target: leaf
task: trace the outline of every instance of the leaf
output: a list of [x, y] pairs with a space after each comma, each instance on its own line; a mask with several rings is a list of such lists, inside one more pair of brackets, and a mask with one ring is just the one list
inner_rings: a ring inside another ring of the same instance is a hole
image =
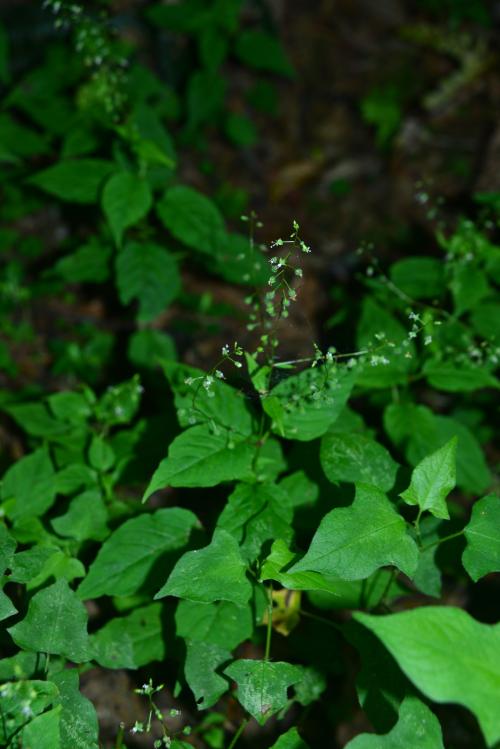
[[87, 621], [88, 615], [85, 607], [63, 578], [36, 593], [30, 601], [27, 614], [23, 620], [7, 630], [17, 645], [25, 650], [37, 650], [44, 653], [61, 655], [77, 663], [88, 661], [91, 657], [87, 631]]
[[273, 420], [272, 430], [288, 439], [308, 441], [323, 435], [334, 422], [347, 402], [355, 381], [353, 373], [346, 370], [333, 370], [329, 367], [309, 368], [284, 380], [272, 389], [270, 395], [262, 401], [263, 408]]
[[270, 274], [270, 267], [260, 248], [255, 243], [251, 243], [248, 236], [234, 233], [227, 233], [219, 246], [216, 257], [210, 259], [210, 264], [221, 277], [233, 283], [251, 286], [260, 286], [267, 284]]
[[304, 471], [299, 470], [285, 477], [279, 482], [279, 486], [286, 492], [288, 499], [288, 503], [294, 508], [305, 507], [316, 504], [319, 494], [319, 486], [307, 476]]
[[141, 588], [156, 563], [165, 553], [180, 550], [187, 544], [191, 530], [198, 522], [195, 515], [187, 510], [179, 508], [166, 508], [128, 520], [124, 523], [104, 542], [89, 570], [87, 576], [78, 588], [78, 594], [81, 599], [96, 598], [102, 595], [120, 596], [133, 595]]
[[150, 210], [152, 203], [152, 194], [147, 180], [127, 171], [122, 171], [111, 176], [104, 186], [101, 201], [103, 210], [110, 226], [116, 245], [121, 246], [123, 234], [126, 229], [138, 223]]
[[194, 695], [198, 709], [203, 710], [212, 707], [229, 688], [229, 682], [218, 674], [215, 670], [231, 659], [231, 652], [219, 645], [202, 641], [188, 641], [184, 670], [186, 680]]
[[492, 494], [477, 501], [473, 506], [471, 518], [465, 529], [467, 544], [462, 556], [462, 564], [474, 582], [487, 574], [500, 571], [500, 498]]
[[293, 515], [293, 508], [289, 505], [286, 493], [277, 484], [265, 483], [260, 485], [248, 484], [239, 484], [229, 497], [225, 506], [217, 522], [217, 527], [222, 528], [229, 532], [239, 544], [242, 556], [249, 562], [254, 561], [259, 555], [262, 546], [266, 541], [281, 537], [287, 544], [291, 542], [293, 535], [293, 530], [291, 526]]
[[162, 635], [162, 624], [161, 619], [162, 605], [158, 603], [136, 609], [127, 616], [111, 619], [103, 627], [90, 637], [91, 645], [94, 651], [93, 659], [103, 667], [112, 669], [123, 668], [136, 669], [154, 661], [161, 661], [165, 656], [165, 648]]
[[390, 270], [390, 277], [393, 283], [403, 292], [415, 300], [439, 298], [445, 292], [445, 279], [443, 263], [439, 259], [428, 257], [407, 257], [392, 264]]
[[135, 416], [139, 407], [143, 389], [140, 383], [140, 379], [138, 375], [134, 375], [131, 379], [116, 385], [108, 387], [100, 399], [96, 407], [96, 418], [107, 426], [129, 423]]
[[211, 603], [203, 603], [187, 600], [180, 600], [177, 606], [175, 615], [176, 629], [177, 636], [193, 642], [197, 641], [209, 643], [232, 650], [242, 642], [250, 638], [253, 631], [252, 609], [250, 605], [240, 606], [228, 601], [223, 601]]
[[352, 483], [368, 483], [376, 486], [383, 491], [388, 491], [393, 487], [399, 466], [384, 447], [365, 434], [345, 432], [328, 433], [322, 438], [320, 450], [320, 459], [322, 467], [328, 479], [334, 483], [341, 481]]
[[[23, 726], [29, 724], [31, 718], [41, 713], [54, 702], [57, 697], [57, 687], [51, 682], [36, 680], [24, 680], [4, 683], [0, 688], [0, 693], [2, 700], [2, 719], [0, 723], [0, 746], [12, 746], [12, 740]], [[30, 718], [23, 709], [27, 704], [30, 709]]]
[[393, 565], [411, 577], [417, 567], [418, 553], [416, 544], [406, 531], [406, 524], [383, 493], [374, 486], [359, 484], [356, 488], [356, 496], [351, 507], [334, 509], [323, 518], [317, 531], [305, 556], [288, 570], [288, 574], [303, 571], [312, 571], [339, 577], [346, 580], [354, 580], [368, 577], [375, 570], [386, 565]]
[[422, 608], [386, 616], [373, 616], [362, 613], [355, 613], [354, 618], [375, 633], [396, 660], [405, 674], [428, 698], [440, 703], [451, 702], [465, 706], [475, 714], [489, 746], [493, 746], [500, 738], [500, 714], [498, 710], [500, 695], [500, 625], [488, 625], [477, 622], [464, 611], [455, 607], [422, 607]]
[[437, 718], [427, 706], [415, 697], [407, 697], [401, 704], [398, 723], [389, 733], [382, 736], [376, 736], [372, 734], [361, 734], [347, 744], [345, 749], [406, 749], [410, 746], [414, 749], [444, 749], [441, 727]]
[[141, 322], [149, 321], [157, 317], [173, 300], [178, 295], [180, 288], [180, 277], [176, 262], [166, 249], [151, 242], [145, 243], [131, 242], [118, 254], [116, 262], [116, 281], [121, 302], [126, 305], [136, 298], [138, 305], [137, 319]]
[[270, 749], [308, 749], [308, 745], [302, 740], [296, 728], [292, 727], [285, 733], [281, 735]]
[[333, 610], [338, 611], [348, 609], [374, 609], [383, 599], [387, 603], [408, 593], [407, 587], [396, 580], [389, 569], [379, 569], [363, 580], [349, 581], [331, 576], [324, 576], [317, 573], [295, 573], [299, 575], [318, 576], [328, 583], [329, 589], [310, 586], [308, 590], [308, 597], [312, 604], [320, 609], [329, 611]]
[[134, 366], [149, 369], [154, 369], [159, 366], [161, 360], [176, 360], [176, 348], [173, 340], [168, 334], [158, 330], [146, 328], [132, 334], [129, 340], [128, 349], [128, 357]]
[[55, 273], [69, 283], [83, 283], [87, 282], [98, 283], [102, 283], [108, 279], [110, 274], [109, 262], [112, 254], [111, 248], [96, 237], [92, 237], [87, 243], [80, 247], [74, 252], [63, 257], [57, 261], [53, 268]]
[[21, 426], [23, 430], [36, 437], [53, 438], [63, 435], [68, 431], [68, 425], [52, 417], [44, 403], [36, 402], [28, 403], [24, 403], [5, 406], [4, 410]]
[[423, 368], [423, 371], [430, 385], [438, 390], [450, 392], [471, 392], [485, 388], [494, 388], [498, 389], [500, 386], [497, 378], [492, 375], [483, 365], [462, 365], [458, 366], [453, 362], [449, 363], [431, 359], [426, 362]]
[[277, 37], [259, 29], [245, 29], [238, 36], [235, 50], [238, 57], [245, 64], [253, 68], [279, 74], [288, 77], [294, 77], [294, 69], [290, 62], [280, 41]]
[[22, 731], [22, 743], [23, 749], [64, 749], [61, 744], [60, 739], [60, 731], [61, 707], [58, 706], [34, 718]]
[[239, 437], [239, 442], [224, 433], [212, 433], [206, 425], [192, 427], [178, 435], [170, 445], [168, 455], [158, 466], [143, 496], [145, 502], [155, 491], [169, 486], [176, 487], [211, 487], [223, 482], [243, 478], [251, 472], [252, 461], [255, 453], [255, 448], [250, 442]]
[[230, 601], [240, 606], [244, 606], [250, 598], [252, 589], [245, 573], [246, 566], [237, 543], [233, 537], [223, 529], [216, 529], [210, 544], [203, 549], [187, 552], [180, 558], [165, 584], [154, 598], [160, 598], [170, 595], [194, 601], [209, 603], [218, 600]]
[[89, 395], [70, 391], [64, 391], [50, 395], [47, 399], [50, 409], [56, 418], [60, 420], [79, 425], [86, 422], [88, 418], [92, 415], [92, 409], [89, 400]]
[[113, 163], [109, 161], [87, 158], [62, 161], [30, 177], [28, 182], [64, 201], [86, 204], [97, 202], [100, 187], [104, 180], [115, 168]]
[[113, 450], [110, 444], [104, 440], [104, 438], [98, 435], [94, 435], [89, 448], [88, 459], [91, 467], [100, 472], [106, 472], [114, 465], [116, 458]]
[[7, 618], [17, 613], [17, 610], [8, 596], [4, 592], [3, 590], [0, 590], [0, 622]]
[[61, 705], [60, 724], [60, 730], [62, 749], [70, 748], [77, 749], [98, 749], [98, 735], [99, 729], [96, 711], [92, 702], [81, 694], [79, 690], [79, 676], [76, 669], [66, 669], [50, 677], [59, 690], [59, 695], [56, 702]]
[[8, 531], [6, 527], [3, 523], [0, 523], [0, 577], [10, 565], [17, 545], [16, 541]]
[[195, 250], [212, 255], [217, 255], [226, 240], [226, 233], [224, 220], [215, 204], [202, 194], [192, 188], [180, 185], [167, 190], [157, 206], [157, 213], [162, 222], [175, 238]]
[[329, 593], [334, 596], [337, 595], [337, 586], [339, 581], [332, 577], [326, 577], [319, 573], [310, 571], [294, 572], [293, 573], [281, 571], [290, 564], [296, 555], [288, 549], [286, 544], [283, 540], [278, 540], [273, 543], [270, 554], [265, 561], [261, 568], [259, 581], [274, 580], [278, 582], [285, 588], [293, 590], [323, 591]]
[[400, 494], [407, 504], [419, 506], [420, 512], [428, 511], [438, 518], [449, 519], [449, 514], [446, 502], [446, 498], [456, 484], [456, 452], [457, 438], [454, 437], [437, 451], [426, 457], [419, 463], [413, 471], [409, 488]]
[[2, 500], [7, 503], [5, 509], [6, 513], [11, 520], [18, 521], [31, 517], [37, 517], [43, 515], [54, 503], [57, 491], [55, 474], [47, 448], [43, 447], [17, 461], [4, 475], [0, 491]]
[[52, 526], [58, 535], [75, 539], [79, 541], [91, 540], [102, 541], [109, 533], [107, 525], [108, 513], [100, 491], [96, 489], [90, 489], [79, 494], [71, 500], [68, 510], [65, 514], [50, 520]]
[[461, 316], [465, 311], [473, 309], [486, 297], [490, 295], [491, 289], [488, 283], [486, 275], [483, 270], [472, 266], [468, 263], [465, 264], [462, 263], [453, 265], [454, 273], [450, 286], [454, 300], [455, 315]]
[[286, 706], [288, 702], [287, 689], [300, 681], [303, 675], [302, 668], [283, 662], [276, 662], [242, 659], [232, 663], [224, 672], [228, 676], [236, 682], [238, 686], [236, 696], [241, 705], [262, 725], [274, 714]]

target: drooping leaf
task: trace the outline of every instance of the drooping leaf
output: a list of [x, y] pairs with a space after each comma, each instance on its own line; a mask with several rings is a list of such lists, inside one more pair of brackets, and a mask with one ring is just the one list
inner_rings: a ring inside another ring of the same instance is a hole
[[250, 605], [240, 606], [228, 601], [223, 601], [211, 603], [203, 603], [187, 600], [180, 600], [177, 606], [175, 616], [177, 636], [193, 642], [202, 641], [232, 650], [251, 636], [253, 629], [252, 610]]
[[191, 530], [198, 522], [195, 515], [188, 510], [177, 508], [166, 508], [128, 520], [119, 527], [103, 544], [89, 570], [87, 576], [79, 587], [78, 594], [82, 599], [94, 598], [105, 594], [122, 596], [135, 594], [143, 584], [158, 559], [169, 552], [174, 552], [181, 549], [187, 544]]
[[239, 547], [233, 536], [222, 529], [217, 529], [210, 544], [203, 549], [187, 552], [180, 558], [165, 584], [156, 595], [155, 599], [171, 595], [193, 601], [209, 603], [222, 600], [232, 602], [239, 606], [244, 606], [249, 600], [252, 590], [251, 585], [245, 574], [245, 563], [241, 555]]
[[37, 517], [43, 515], [52, 505], [55, 499], [57, 490], [55, 472], [47, 449], [43, 447], [17, 461], [4, 475], [0, 491], [2, 500], [6, 503], [6, 512], [9, 518], [15, 521], [19, 521], [31, 517]]
[[150, 210], [152, 203], [152, 194], [147, 180], [129, 172], [124, 171], [113, 174], [105, 184], [102, 195], [102, 207], [110, 226], [116, 245], [121, 246], [123, 235], [126, 229], [138, 223]]
[[412, 505], [417, 505], [421, 511], [428, 511], [438, 518], [449, 519], [449, 514], [446, 502], [446, 497], [455, 486], [456, 478], [456, 452], [457, 438], [454, 437], [442, 447], [422, 460], [413, 471], [409, 488], [400, 494], [406, 503]]
[[113, 163], [109, 161], [87, 158], [62, 161], [30, 177], [29, 182], [39, 188], [64, 201], [87, 204], [97, 202], [100, 188], [104, 180], [114, 169]]
[[92, 657], [89, 645], [87, 630], [88, 615], [85, 607], [63, 578], [36, 593], [30, 601], [27, 614], [23, 620], [9, 629], [9, 633], [18, 646], [27, 650], [36, 650], [50, 654], [61, 655], [77, 663], [88, 661]]
[[168, 457], [159, 464], [144, 494], [143, 501], [147, 500], [155, 491], [169, 486], [178, 487], [211, 487], [225, 481], [229, 481], [246, 477], [251, 471], [255, 448], [250, 442], [237, 435], [238, 441], [232, 436], [222, 432], [212, 433], [206, 425], [192, 427], [178, 435], [170, 445]]
[[111, 619], [103, 627], [90, 637], [91, 645], [94, 651], [93, 659], [103, 667], [112, 669], [123, 668], [136, 669], [153, 661], [161, 661], [165, 655], [165, 648], [162, 636], [162, 628], [161, 617], [162, 605], [158, 603], [136, 609], [127, 616]]
[[405, 749], [410, 746], [414, 749], [444, 749], [441, 727], [437, 718], [427, 706], [415, 697], [407, 697], [401, 704], [398, 723], [389, 733], [384, 735], [362, 734], [355, 738], [346, 745], [346, 749]]
[[199, 710], [207, 709], [215, 704], [218, 700], [229, 688], [229, 681], [221, 676], [216, 670], [231, 659], [231, 652], [224, 647], [210, 642], [188, 640], [184, 671], [186, 680], [194, 695]]
[[144, 243], [130, 242], [119, 252], [116, 262], [116, 280], [120, 299], [123, 304], [128, 304], [135, 299], [138, 303], [138, 320], [142, 322], [150, 321], [156, 317], [169, 305], [179, 292], [180, 288], [180, 278], [176, 262], [172, 256], [165, 248], [151, 242]]
[[362, 613], [354, 614], [355, 619], [374, 632], [393, 656], [409, 679], [428, 697], [437, 702], [451, 702], [465, 706], [474, 713], [477, 718], [488, 745], [493, 747], [500, 738], [500, 714], [498, 710], [500, 695], [500, 625], [488, 625], [477, 622], [464, 611], [457, 607], [422, 607], [422, 608], [386, 616], [373, 616]]
[[273, 543], [270, 554], [265, 561], [261, 568], [260, 577], [260, 581], [270, 580], [274, 580], [278, 582], [285, 588], [292, 590], [323, 591], [329, 593], [333, 596], [337, 595], [337, 587], [343, 583], [330, 576], [326, 576], [317, 572], [309, 571], [301, 571], [297, 572], [281, 571], [284, 567], [289, 566], [296, 555], [288, 549], [286, 544], [283, 540], [278, 540]]
[[308, 749], [308, 745], [302, 740], [296, 728], [292, 727], [285, 733], [281, 735], [270, 749]]
[[374, 486], [361, 484], [356, 486], [356, 495], [351, 507], [334, 509], [323, 518], [317, 531], [305, 556], [288, 570], [288, 574], [303, 571], [312, 571], [339, 577], [346, 580], [354, 580], [368, 577], [375, 569], [392, 564], [411, 577], [417, 567], [418, 555], [417, 546], [406, 530], [406, 523], [383, 493]]
[[236, 696], [241, 705], [262, 725], [274, 714], [284, 707], [288, 701], [287, 689], [301, 680], [303, 674], [301, 668], [285, 662], [276, 662], [242, 659], [233, 663], [223, 672], [237, 683], [237, 689]]
[[62, 709], [60, 715], [60, 732], [62, 749], [70, 746], [74, 749], [97, 749], [99, 728], [96, 711], [92, 702], [79, 691], [79, 676], [76, 669], [65, 669], [51, 677], [59, 692], [56, 703], [61, 705]]
[[320, 452], [320, 461], [326, 476], [331, 482], [368, 483], [373, 485], [384, 491], [388, 491], [393, 487], [399, 466], [384, 447], [367, 435], [359, 433], [341, 432], [328, 433], [322, 438]]
[[500, 571], [500, 498], [493, 494], [482, 498], [475, 503], [472, 509], [471, 519], [465, 529], [467, 544], [462, 556], [462, 562], [467, 572], [475, 582], [488, 573]]
[[22, 730], [22, 743], [23, 749], [63, 749], [60, 734], [61, 706], [58, 706], [36, 717]]
[[157, 210], [159, 218], [176, 239], [199, 252], [216, 256], [226, 240], [226, 233], [224, 221], [216, 205], [201, 193], [192, 188], [180, 185], [168, 189], [157, 205]]

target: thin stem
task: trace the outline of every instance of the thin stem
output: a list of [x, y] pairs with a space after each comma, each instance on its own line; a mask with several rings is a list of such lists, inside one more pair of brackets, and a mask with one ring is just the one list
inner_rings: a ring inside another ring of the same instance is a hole
[[333, 628], [338, 631], [342, 632], [342, 626], [324, 617], [319, 616], [311, 613], [300, 608], [299, 614], [306, 617], [317, 621]]
[[417, 541], [420, 548], [422, 547], [422, 541], [420, 529], [420, 521], [423, 510], [421, 509], [423, 508], [419, 508], [418, 514], [414, 522], [414, 526], [417, 538]]
[[447, 536], [440, 538], [436, 541], [425, 546], [421, 548], [421, 552], [427, 551], [429, 549], [439, 545], [447, 541], [460, 536], [464, 534], [465, 528], [461, 530]]
[[247, 718], [243, 720], [238, 729], [230, 743], [228, 747], [228, 749], [234, 749], [235, 746], [240, 737], [247, 725], [250, 719], [251, 718]]
[[396, 574], [396, 570], [392, 569], [387, 581], [386, 585], [378, 602], [377, 606], [385, 605], [385, 600], [388, 594]]
[[264, 660], [268, 661], [270, 657], [270, 653], [272, 632], [273, 605], [272, 592], [273, 594], [272, 582], [267, 590], [268, 598], [268, 616], [266, 636], [266, 640]]

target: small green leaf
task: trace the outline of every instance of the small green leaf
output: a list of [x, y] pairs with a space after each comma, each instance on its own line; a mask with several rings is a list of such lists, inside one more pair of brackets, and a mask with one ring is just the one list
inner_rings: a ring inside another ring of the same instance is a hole
[[341, 432], [327, 433], [321, 440], [320, 456], [321, 464], [328, 479], [332, 482], [367, 483], [376, 486], [383, 491], [388, 491], [393, 487], [399, 466], [384, 447], [367, 435], [359, 433]]
[[500, 697], [500, 625], [488, 625], [477, 622], [464, 611], [458, 608], [437, 606], [421, 608], [385, 616], [373, 616], [356, 612], [353, 617], [375, 633], [396, 660], [405, 674], [425, 696], [439, 703], [450, 702], [465, 706], [475, 714], [489, 746], [493, 747], [500, 738], [500, 715], [498, 708]]
[[78, 594], [81, 599], [95, 598], [105, 594], [121, 596], [132, 595], [140, 589], [157, 561], [168, 552], [174, 552], [181, 549], [187, 544], [191, 530], [197, 523], [196, 516], [188, 510], [177, 508], [166, 508], [128, 520], [124, 523], [104, 542], [89, 570], [88, 574], [79, 587]]
[[223, 672], [238, 684], [236, 696], [241, 705], [252, 715], [260, 725], [264, 725], [269, 718], [287, 705], [288, 701], [287, 689], [302, 679], [303, 673], [302, 668], [283, 662], [275, 662], [243, 659], [235, 661]]
[[130, 172], [123, 171], [113, 175], [105, 184], [102, 195], [102, 207], [111, 229], [116, 245], [121, 246], [124, 231], [137, 223], [149, 212], [152, 204], [152, 196], [148, 181]]
[[115, 456], [112, 448], [102, 437], [95, 435], [92, 439], [89, 450], [88, 458], [91, 467], [101, 472], [107, 471], [115, 464]]
[[251, 637], [253, 629], [252, 609], [250, 605], [240, 606], [228, 601], [223, 601], [211, 603], [203, 603], [187, 600], [180, 600], [177, 606], [175, 616], [177, 636], [190, 641], [202, 641], [232, 650], [242, 642]]
[[462, 556], [462, 564], [474, 582], [487, 574], [500, 571], [500, 498], [495, 495], [489, 495], [477, 501], [473, 506], [471, 518], [465, 529], [467, 544]]
[[467, 365], [463, 365], [458, 366], [454, 361], [449, 363], [436, 360], [429, 360], [424, 364], [423, 371], [430, 385], [438, 390], [450, 392], [471, 392], [485, 388], [493, 388], [498, 389], [500, 385], [497, 378], [490, 373], [484, 364], [475, 366]]
[[135, 299], [138, 303], [138, 310], [137, 319], [141, 322], [147, 322], [158, 316], [172, 301], [178, 295], [180, 288], [180, 278], [176, 261], [164, 247], [150, 242], [146, 243], [131, 242], [119, 253], [116, 262], [116, 280], [120, 299], [123, 304], [128, 304]]
[[270, 749], [308, 749], [308, 745], [302, 740], [296, 728], [292, 727], [285, 733], [281, 735]]
[[61, 744], [60, 739], [60, 724], [62, 707], [60, 705], [34, 718], [22, 731], [22, 743], [23, 749], [64, 749]]
[[[38, 715], [55, 702], [58, 695], [57, 688], [53, 682], [34, 680], [24, 680], [15, 682], [7, 682], [1, 686], [2, 710], [2, 719], [0, 723], [0, 746], [11, 747], [16, 735], [23, 726], [29, 725], [30, 719]], [[29, 704], [30, 712], [28, 716], [22, 708]], [[36, 743], [33, 749], [37, 749]]]
[[85, 423], [92, 413], [91, 407], [88, 397], [83, 393], [68, 391], [64, 391], [50, 395], [47, 399], [50, 409], [56, 418], [72, 424], [80, 424]]
[[37, 517], [43, 515], [54, 503], [57, 489], [56, 484], [56, 475], [47, 449], [43, 447], [17, 461], [5, 474], [3, 480], [0, 491], [2, 500], [7, 503], [6, 512], [10, 519], [18, 521], [31, 517]]
[[165, 584], [154, 598], [160, 598], [170, 595], [195, 601], [208, 603], [219, 600], [230, 601], [240, 606], [244, 606], [250, 598], [252, 589], [245, 573], [246, 566], [234, 537], [222, 529], [217, 529], [210, 544], [203, 549], [187, 552], [180, 558]]
[[391, 265], [390, 276], [393, 283], [402, 291], [413, 299], [428, 299], [439, 298], [445, 290], [445, 279], [443, 262], [437, 259], [429, 257], [406, 257]]
[[161, 618], [162, 604], [152, 604], [145, 607], [138, 608], [127, 616], [111, 619], [103, 627], [90, 637], [91, 645], [94, 651], [93, 659], [103, 667], [112, 669], [123, 668], [136, 669], [151, 662], [164, 660], [165, 648], [162, 635], [162, 625]]
[[108, 279], [110, 274], [110, 269], [111, 247], [103, 243], [98, 237], [92, 237], [88, 242], [70, 254], [66, 255], [56, 262], [53, 268], [55, 273], [69, 283], [83, 283], [87, 282], [96, 283], [102, 283]]
[[90, 159], [77, 159], [60, 162], [30, 177], [28, 182], [64, 201], [87, 204], [97, 202], [100, 188], [104, 180], [114, 169], [114, 164], [108, 160]]
[[16, 541], [8, 531], [6, 527], [3, 523], [0, 523], [0, 577], [10, 565], [16, 548]]
[[71, 500], [68, 510], [65, 514], [50, 520], [52, 526], [58, 535], [75, 539], [79, 541], [91, 540], [102, 541], [109, 533], [107, 526], [108, 513], [100, 491], [96, 489], [90, 489], [79, 494]]
[[136, 414], [139, 407], [143, 389], [140, 383], [140, 379], [138, 375], [134, 375], [131, 379], [116, 385], [108, 387], [98, 402], [96, 409], [96, 415], [97, 419], [108, 427], [119, 424], [126, 424], [130, 422]]
[[62, 709], [60, 716], [60, 730], [62, 749], [70, 748], [77, 749], [98, 749], [98, 735], [99, 729], [96, 711], [92, 702], [81, 694], [79, 690], [79, 676], [76, 669], [65, 669], [51, 677], [60, 692], [56, 702], [61, 705]]
[[175, 360], [177, 355], [175, 345], [173, 339], [166, 333], [162, 331], [153, 329], [145, 328], [132, 334], [129, 340], [128, 349], [128, 357], [134, 366], [149, 369], [156, 369], [160, 364], [160, 360]]
[[246, 29], [239, 34], [236, 45], [236, 53], [239, 59], [247, 65], [258, 70], [263, 70], [289, 77], [294, 77], [294, 70], [278, 37], [259, 29]]
[[323, 518], [317, 531], [305, 556], [288, 570], [288, 575], [301, 571], [312, 571], [339, 577], [345, 580], [354, 580], [368, 577], [374, 570], [387, 565], [393, 565], [411, 577], [417, 567], [418, 557], [417, 546], [406, 530], [406, 523], [386, 497], [379, 489], [373, 486], [360, 484], [356, 488], [356, 496], [351, 507], [334, 509]]
[[30, 601], [27, 614], [22, 621], [7, 630], [17, 645], [25, 650], [37, 650], [44, 653], [61, 655], [77, 663], [88, 661], [92, 657], [89, 645], [87, 630], [88, 615], [85, 607], [64, 579], [59, 579], [56, 583], [37, 592]]
[[440, 449], [423, 459], [413, 471], [409, 488], [400, 494], [407, 504], [416, 505], [420, 508], [420, 512], [429, 511], [436, 517], [449, 519], [449, 514], [445, 499], [456, 484], [456, 454], [457, 438], [454, 437]]
[[328, 593], [334, 596], [338, 595], [337, 588], [339, 581], [332, 577], [327, 577], [317, 572], [308, 571], [296, 572], [281, 572], [284, 567], [289, 566], [296, 555], [288, 549], [286, 543], [281, 540], [277, 540], [272, 544], [271, 553], [267, 558], [262, 566], [260, 573], [260, 581], [273, 580], [278, 582], [285, 588], [292, 590], [323, 591]]
[[185, 186], [176, 186], [168, 189], [157, 206], [158, 217], [175, 238], [197, 251], [211, 255], [216, 255], [225, 241], [226, 233], [224, 220], [215, 204], [202, 194], [192, 188]]
[[426, 705], [414, 697], [407, 697], [401, 704], [398, 723], [389, 733], [381, 736], [376, 736], [372, 734], [361, 734], [347, 744], [345, 749], [409, 749], [444, 749], [441, 727], [437, 718]]
[[9, 597], [5, 594], [3, 590], [0, 590], [0, 622], [7, 618], [17, 613], [17, 610], [12, 602]]
[[194, 695], [198, 709], [203, 710], [213, 706], [218, 700], [229, 688], [228, 680], [219, 675], [216, 670], [231, 659], [231, 653], [225, 648], [217, 644], [201, 641], [187, 641], [187, 649], [184, 670], [186, 680]]

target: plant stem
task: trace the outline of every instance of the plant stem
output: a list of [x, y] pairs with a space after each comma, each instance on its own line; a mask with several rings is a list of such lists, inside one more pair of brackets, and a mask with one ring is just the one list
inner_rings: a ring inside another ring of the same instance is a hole
[[250, 719], [251, 718], [247, 718], [243, 720], [238, 729], [230, 743], [228, 747], [228, 749], [233, 749], [237, 742], [247, 725]]
[[268, 616], [266, 636], [266, 640], [264, 660], [267, 661], [269, 660], [270, 654], [272, 631], [273, 603], [272, 593], [273, 591], [272, 582], [267, 590], [268, 598]]
[[315, 620], [333, 628], [338, 631], [342, 632], [342, 626], [324, 617], [319, 616], [311, 613], [307, 611], [300, 609], [299, 614], [308, 618]]
[[444, 537], [440, 538], [436, 541], [425, 546], [421, 548], [422, 552], [439, 545], [447, 541], [460, 536], [464, 534], [466, 528]]
[[388, 578], [386, 585], [378, 602], [377, 606], [381, 606], [385, 604], [385, 599], [388, 594], [396, 574], [396, 570], [393, 568]]

